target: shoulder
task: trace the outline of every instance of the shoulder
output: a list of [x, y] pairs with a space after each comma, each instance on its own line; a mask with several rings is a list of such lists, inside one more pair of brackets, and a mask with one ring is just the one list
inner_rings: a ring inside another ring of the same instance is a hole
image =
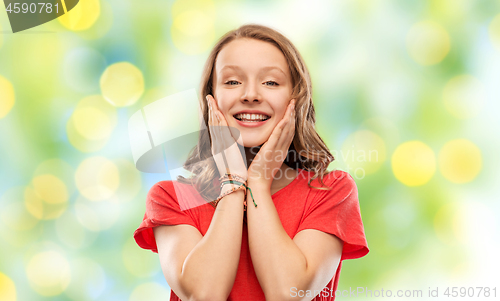
[[[322, 180], [323, 180], [324, 185], [321, 185], [319, 177], [311, 181], [311, 185], [317, 187], [325, 187], [325, 185], [330, 188], [341, 187], [355, 188], [356, 184], [354, 180], [351, 175], [347, 172], [340, 170], [333, 170], [325, 173]], [[310, 173], [312, 177], [315, 173]]]
[[341, 170], [335, 170], [329, 172], [323, 176], [323, 185], [319, 182], [319, 177], [311, 181], [310, 185], [317, 188], [311, 188], [311, 200], [313, 204], [322, 204], [330, 206], [337, 206], [346, 201], [350, 202], [357, 201], [358, 193], [356, 183], [350, 174]]
[[148, 202], [151, 202], [163, 204], [178, 204], [178, 196], [185, 193], [184, 192], [187, 188], [185, 184], [180, 183], [176, 181], [168, 180], [163, 180], [165, 181], [160, 181], [154, 184], [150, 189], [147, 195]]
[[147, 204], [154, 204], [171, 207], [182, 210], [186, 210], [204, 205], [209, 205], [207, 201], [203, 199], [203, 198], [198, 191], [193, 185], [182, 183], [178, 181], [166, 180], [168, 181], [161, 181], [152, 186], [147, 195]]
[[174, 190], [172, 181], [161, 181], [154, 184], [149, 190], [147, 194], [146, 201], [146, 208], [150, 210], [156, 209], [160, 207], [178, 207], [178, 202], [175, 196], [176, 195]]
[[178, 193], [185, 191], [187, 191], [193, 188], [192, 186], [176, 181], [168, 180], [164, 180], [156, 183], [151, 187], [148, 193], [148, 195], [154, 195], [163, 194], [165, 193], [171, 196], [171, 197], [175, 197]]
[[171, 195], [173, 190], [174, 190], [172, 181], [168, 180], [169, 181], [160, 181], [154, 184], [149, 190], [148, 194], [148, 198], [158, 197], [159, 196], [165, 194]]

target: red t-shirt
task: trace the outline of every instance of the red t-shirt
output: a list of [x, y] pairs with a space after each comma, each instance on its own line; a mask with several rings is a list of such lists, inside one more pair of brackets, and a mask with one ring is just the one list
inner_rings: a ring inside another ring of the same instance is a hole
[[[339, 170], [333, 171], [324, 176], [323, 182], [333, 189], [329, 190], [312, 189], [308, 185], [308, 181], [315, 174], [298, 168], [299, 174], [290, 184], [273, 194], [272, 198], [284, 229], [292, 240], [299, 231], [306, 229], [316, 229], [336, 236], [344, 242], [341, 260], [334, 276], [324, 289], [312, 300], [317, 301], [334, 301], [341, 268], [342, 260], [359, 258], [366, 255], [369, 251], [366, 240], [359, 207], [357, 187], [352, 177], [346, 172]], [[152, 227], [163, 225], [189, 224], [199, 230], [202, 235], [206, 234], [215, 210], [211, 205], [203, 201], [193, 201], [201, 205], [195, 207], [192, 203], [179, 205], [177, 195], [181, 194], [189, 198], [196, 199], [195, 189], [188, 185], [170, 181], [160, 181], [151, 188], [146, 198], [146, 212], [140, 226], [134, 233], [134, 237], [138, 245], [142, 248], [158, 252]], [[234, 285], [227, 300], [265, 300], [264, 294], [258, 282], [250, 256], [247, 227], [244, 222], [243, 229], [240, 260]], [[181, 300], [172, 290], [170, 300]], [[310, 184], [317, 187], [321, 186], [317, 178]], [[292, 296], [300, 291], [291, 291]], [[181, 207], [190, 209], [181, 210]]]

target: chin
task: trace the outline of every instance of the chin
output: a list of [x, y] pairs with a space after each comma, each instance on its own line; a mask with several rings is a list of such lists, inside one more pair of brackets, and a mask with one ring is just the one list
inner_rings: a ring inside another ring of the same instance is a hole
[[264, 142], [260, 143], [256, 142], [252, 142], [248, 141], [250, 142], [244, 142], [243, 145], [245, 148], [260, 147], [264, 144]]
[[257, 139], [253, 138], [253, 139], [249, 137], [247, 139], [244, 135], [243, 138], [243, 146], [248, 148], [255, 147], [259, 147], [263, 145], [268, 139], [264, 139], [261, 137], [260, 137]]

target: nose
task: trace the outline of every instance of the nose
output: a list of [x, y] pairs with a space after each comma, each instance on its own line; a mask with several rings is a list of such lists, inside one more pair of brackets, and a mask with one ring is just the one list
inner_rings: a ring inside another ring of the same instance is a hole
[[261, 102], [262, 100], [259, 90], [258, 84], [255, 82], [248, 82], [245, 86], [243, 96], [242, 94], [241, 101], [244, 102]]

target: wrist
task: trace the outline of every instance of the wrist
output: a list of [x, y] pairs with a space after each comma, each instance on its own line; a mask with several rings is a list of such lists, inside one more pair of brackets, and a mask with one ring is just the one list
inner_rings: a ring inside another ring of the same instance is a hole
[[268, 181], [264, 179], [260, 178], [249, 178], [247, 182], [248, 183], [247, 185], [252, 188], [259, 189], [263, 188], [264, 189], [268, 189], [270, 190], [272, 182], [273, 181]]
[[[220, 195], [221, 194], [222, 194], [233, 189], [233, 188], [237, 188], [241, 185], [233, 184], [226, 184], [221, 187]], [[240, 190], [244, 192], [244, 190], [242, 189], [238, 189]]]
[[229, 173], [229, 174], [237, 176], [241, 179], [246, 181], [248, 178], [248, 174], [246, 168], [245, 170], [235, 169], [226, 169], [224, 170], [219, 170], [219, 179], [223, 178], [225, 176]]

